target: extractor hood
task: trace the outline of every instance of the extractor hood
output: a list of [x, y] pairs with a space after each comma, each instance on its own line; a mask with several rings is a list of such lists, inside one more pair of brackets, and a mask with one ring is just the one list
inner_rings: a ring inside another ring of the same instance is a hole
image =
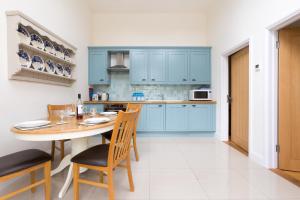
[[115, 52], [110, 52], [110, 66], [108, 68], [109, 71], [129, 71], [128, 60], [129, 62], [129, 51], [113, 51]]

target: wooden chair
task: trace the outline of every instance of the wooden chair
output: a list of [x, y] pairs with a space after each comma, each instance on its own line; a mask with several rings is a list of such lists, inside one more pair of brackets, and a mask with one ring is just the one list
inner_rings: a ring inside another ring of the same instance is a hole
[[[62, 110], [65, 110], [69, 108], [73, 111], [71, 112], [75, 112], [75, 106], [74, 104], [56, 105], [50, 105], [50, 104], [47, 106], [48, 110], [48, 117], [50, 118], [56, 115], [55, 112]], [[51, 147], [51, 151], [52, 161], [54, 160], [55, 155], [55, 151], [56, 149], [60, 151], [60, 156], [61, 160], [63, 159], [65, 155], [64, 152], [64, 146], [65, 142], [70, 141], [68, 140], [62, 140], [58, 141], [60, 144], [60, 148], [56, 147], [56, 141], [52, 141]]]
[[[137, 148], [137, 138], [136, 140], [137, 135], [136, 131], [138, 122], [138, 120], [143, 104], [131, 104], [129, 103], [126, 110], [127, 112], [133, 110], [138, 110], [138, 116], [136, 122], [135, 120], [135, 124], [133, 134], [133, 146], [135, 155], [136, 161], [139, 161], [139, 156]], [[109, 131], [102, 134], [102, 144], [105, 144], [106, 142], [106, 140], [111, 140], [112, 132], [113, 131]]]
[[[110, 144], [101, 144], [93, 147], [80, 153], [72, 158], [73, 166], [73, 177], [74, 200], [79, 200], [79, 183], [86, 184], [102, 188], [108, 189], [109, 197], [110, 200], [114, 200], [114, 194], [113, 173], [114, 169], [118, 166], [127, 168], [130, 190], [132, 192], [134, 191], [134, 187], [131, 170], [130, 159], [130, 148], [132, 133], [138, 113], [138, 111], [130, 112], [126, 112], [120, 111], [116, 120], [115, 126], [114, 127]], [[79, 178], [79, 173], [80, 167], [98, 171], [102, 176], [104, 171], [107, 175], [108, 179], [108, 183], [105, 185], [101, 179], [100, 182], [95, 182]], [[125, 165], [120, 164], [122, 161], [126, 161]]]
[[[26, 150], [14, 153], [6, 156], [0, 157], [0, 183], [7, 181], [14, 178], [22, 176], [26, 174], [31, 174], [31, 184], [27, 186], [12, 192], [0, 197], [1, 200], [6, 200], [30, 189], [34, 193], [37, 186], [44, 185], [45, 193], [45, 199], [50, 200], [51, 192], [51, 178], [50, 174], [51, 166], [51, 156], [43, 151], [35, 149], [29, 149], [31, 150]], [[42, 180], [36, 181], [35, 176], [35, 172], [40, 169], [43, 169], [44, 173], [44, 177]]]

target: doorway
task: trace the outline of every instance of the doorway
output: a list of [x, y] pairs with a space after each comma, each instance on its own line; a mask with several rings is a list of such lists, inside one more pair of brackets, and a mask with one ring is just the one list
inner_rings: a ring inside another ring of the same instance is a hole
[[300, 100], [299, 102], [300, 94], [300, 23], [298, 22], [278, 31], [278, 39], [279, 43], [278, 56], [278, 68], [279, 66], [278, 75], [278, 146], [278, 169], [284, 170], [300, 172]]
[[244, 48], [229, 56], [229, 94], [228, 98], [229, 106], [229, 139], [232, 144], [243, 151], [248, 153], [249, 139], [249, 46]]

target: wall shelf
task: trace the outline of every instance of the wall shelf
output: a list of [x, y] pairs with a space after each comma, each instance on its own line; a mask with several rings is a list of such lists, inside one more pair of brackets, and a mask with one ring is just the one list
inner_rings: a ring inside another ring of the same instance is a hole
[[[65, 86], [71, 86], [76, 80], [74, 71], [76, 66], [76, 47], [66, 41], [65, 40], [49, 30], [45, 27], [26, 15], [19, 11], [6, 11], [7, 19], [7, 41], [8, 63], [8, 73], [9, 79], [14, 80], [26, 81]], [[30, 44], [25, 43], [21, 38], [18, 31], [17, 31], [19, 24], [27, 27], [33, 30], [44, 38], [46, 38], [53, 42], [54, 42], [73, 52], [72, 55], [71, 62], [55, 55], [47, 52], [41, 49], [36, 48]], [[48, 59], [52, 60], [54, 63], [58, 64], [59, 63], [66, 67], [71, 67], [71, 79], [65, 76], [61, 76], [56, 74], [49, 73], [45, 71], [38, 71], [32, 68], [26, 67], [22, 67], [20, 61], [18, 53], [20, 49], [22, 49], [31, 55], [36, 55], [41, 57], [45, 61]]]

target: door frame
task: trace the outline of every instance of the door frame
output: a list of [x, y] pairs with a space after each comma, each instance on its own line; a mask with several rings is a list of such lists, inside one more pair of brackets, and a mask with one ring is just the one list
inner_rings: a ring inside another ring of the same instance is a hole
[[251, 67], [253, 63], [253, 48], [252, 50], [253, 38], [249, 37], [225, 51], [223, 53], [221, 57], [221, 73], [220, 78], [221, 90], [220, 113], [221, 113], [220, 132], [219, 138], [223, 141], [229, 141], [229, 105], [227, 101], [227, 96], [229, 93], [229, 60], [231, 55], [248, 46], [249, 48], [249, 105], [248, 110], [249, 110], [248, 133], [248, 153], [250, 158], [252, 154], [253, 156], [252, 149], [252, 143], [253, 139], [252, 128], [252, 109], [253, 105], [252, 92], [252, 72]]
[[278, 143], [278, 138], [279, 134], [278, 129], [278, 92], [278, 75], [279, 65], [278, 60], [279, 56], [278, 54], [279, 52], [276, 46], [278, 39], [278, 32], [279, 30], [296, 21], [300, 20], [300, 9], [297, 10], [282, 18], [267, 27], [266, 32], [267, 44], [265, 49], [267, 57], [265, 65], [266, 69], [265, 78], [264, 88], [266, 93], [265, 98], [265, 119], [266, 123], [265, 130], [265, 139], [266, 143], [265, 148], [265, 163], [266, 167], [273, 168], [278, 168], [278, 154], [276, 151], [276, 146]]

